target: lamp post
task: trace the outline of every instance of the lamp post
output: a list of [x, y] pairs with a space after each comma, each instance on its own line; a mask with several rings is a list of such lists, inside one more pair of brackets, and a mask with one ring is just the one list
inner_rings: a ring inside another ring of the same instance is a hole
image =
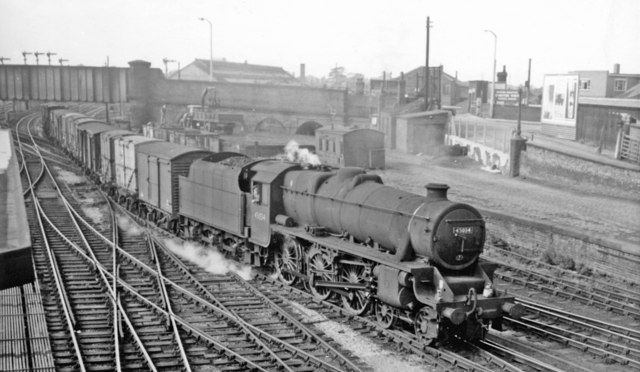
[[497, 41], [497, 36], [493, 31], [489, 30], [485, 30], [483, 31], [491, 33], [494, 37], [494, 53], [493, 64], [492, 85], [492, 92], [490, 110], [490, 115], [492, 119], [494, 117], [495, 95], [495, 91], [496, 69], [496, 63]]
[[213, 54], [212, 49], [213, 51], [212, 31], [212, 22], [205, 18], [201, 17], [200, 16], [199, 20], [207, 22], [209, 24], [210, 32], [210, 54], [209, 73], [210, 81], [213, 81]]

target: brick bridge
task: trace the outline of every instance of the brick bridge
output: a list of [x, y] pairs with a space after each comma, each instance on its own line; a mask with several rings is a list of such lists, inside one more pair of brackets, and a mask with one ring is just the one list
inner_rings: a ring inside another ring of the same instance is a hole
[[253, 131], [257, 128], [279, 127], [289, 133], [314, 127], [335, 124], [364, 124], [369, 122], [369, 114], [378, 101], [363, 95], [352, 95], [343, 90], [287, 85], [192, 81], [166, 79], [159, 68], [152, 68], [149, 62], [137, 60], [129, 62], [129, 68], [70, 66], [0, 65], [0, 101], [22, 102], [26, 105], [49, 101], [87, 103], [122, 104], [127, 108], [125, 115], [130, 119], [132, 128], [138, 128], [150, 121], [160, 122], [162, 105], [166, 107], [166, 123], [175, 123], [187, 110], [187, 105], [200, 105], [203, 90], [214, 86], [221, 113], [242, 114], [247, 131]]

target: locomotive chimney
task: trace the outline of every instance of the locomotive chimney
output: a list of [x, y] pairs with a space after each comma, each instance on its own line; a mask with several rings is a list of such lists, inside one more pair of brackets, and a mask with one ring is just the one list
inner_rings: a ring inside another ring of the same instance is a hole
[[450, 187], [446, 184], [430, 183], [425, 186], [427, 190], [427, 202], [431, 202], [447, 200], [447, 191]]

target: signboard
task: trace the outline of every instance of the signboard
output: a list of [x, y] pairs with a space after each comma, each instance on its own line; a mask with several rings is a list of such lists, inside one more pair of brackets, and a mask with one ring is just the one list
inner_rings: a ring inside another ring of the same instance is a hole
[[571, 75], [565, 74], [563, 75], [545, 75], [544, 79], [542, 103], [542, 115], [541, 122], [544, 124], [551, 124], [574, 127], [576, 126], [576, 122], [579, 88], [578, 90], [579, 75]]
[[518, 90], [496, 89], [495, 94], [495, 101], [497, 105], [508, 106], [518, 106], [519, 102], [519, 95]]

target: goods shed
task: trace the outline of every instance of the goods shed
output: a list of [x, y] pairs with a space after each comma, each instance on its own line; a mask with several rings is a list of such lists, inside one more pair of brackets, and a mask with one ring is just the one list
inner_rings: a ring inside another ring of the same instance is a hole
[[414, 154], [435, 154], [445, 143], [445, 135], [449, 118], [450, 112], [443, 110], [436, 110], [402, 115], [397, 117], [396, 124], [396, 143], [395, 148], [402, 152]]
[[381, 169], [385, 167], [385, 152], [384, 148], [385, 144], [384, 133], [371, 129], [327, 128], [321, 128], [316, 130], [316, 153], [324, 164], [340, 167], [357, 167], [373, 169], [377, 168]]

